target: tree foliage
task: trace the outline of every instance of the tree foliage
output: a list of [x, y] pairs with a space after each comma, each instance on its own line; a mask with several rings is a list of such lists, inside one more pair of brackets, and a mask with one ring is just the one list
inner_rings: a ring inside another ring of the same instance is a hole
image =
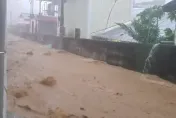
[[159, 6], [153, 6], [153, 7], [145, 9], [144, 11], [138, 14], [136, 18], [132, 21], [131, 26], [128, 26], [122, 23], [117, 23], [117, 25], [118, 25], [123, 29], [131, 36], [138, 41], [142, 43], [156, 43], [159, 38], [159, 34], [160, 32], [158, 24], [158, 20], [162, 18], [163, 14], [164, 14], [161, 7]]
[[170, 19], [172, 21], [176, 22], [176, 11], [171, 11], [173, 12], [169, 12], [168, 15], [168, 19]]
[[165, 39], [170, 41], [174, 41], [174, 39], [176, 35], [175, 36], [176, 28], [176, 11], [171, 11], [173, 12], [169, 12], [168, 15], [168, 19], [170, 19], [170, 21], [175, 22], [175, 29], [173, 32], [170, 28], [166, 29], [165, 30]]
[[169, 41], [174, 41], [174, 30], [173, 32], [170, 28], [166, 28], [164, 31], [165, 34], [164, 39], [164, 40]]

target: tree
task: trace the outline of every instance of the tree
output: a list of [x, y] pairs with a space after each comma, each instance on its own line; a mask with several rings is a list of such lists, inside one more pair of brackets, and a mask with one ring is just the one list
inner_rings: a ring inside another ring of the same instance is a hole
[[174, 20], [175, 24], [175, 29], [173, 33], [175, 38], [176, 34], [175, 36], [176, 30], [176, 11], [171, 11], [173, 12], [169, 12], [168, 15], [168, 20], [169, 18], [172, 23]]
[[171, 21], [175, 21], [176, 23], [176, 11], [173, 11], [168, 13], [168, 17]]
[[164, 40], [169, 41], [174, 41], [174, 30], [173, 32], [170, 28], [166, 28], [164, 31], [165, 35]]
[[123, 29], [131, 36], [138, 41], [142, 43], [156, 43], [159, 37], [159, 28], [158, 23], [159, 19], [161, 19], [164, 13], [163, 12], [160, 6], [153, 6], [155, 7], [148, 8], [146, 9], [142, 12], [138, 14], [136, 18], [132, 21], [131, 26], [128, 26], [122, 23], [117, 23], [117, 25], [118, 25]]
[[159, 20], [161, 20], [161, 19], [164, 14], [164, 13], [161, 6], [155, 6], [151, 9], [153, 9], [152, 14], [153, 12], [153, 17], [157, 18], [156, 19], [157, 26], [159, 27]]

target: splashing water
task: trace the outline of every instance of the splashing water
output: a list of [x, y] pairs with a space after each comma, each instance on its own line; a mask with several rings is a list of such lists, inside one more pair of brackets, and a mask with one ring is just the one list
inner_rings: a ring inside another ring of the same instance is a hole
[[159, 49], [159, 45], [161, 44], [158, 43], [154, 45], [153, 45], [152, 49], [151, 49], [149, 54], [145, 61], [144, 70], [143, 68], [143, 73], [149, 73], [149, 69], [150, 70], [152, 66], [151, 67], [151, 62], [155, 60], [155, 57], [154, 56], [158, 49]]

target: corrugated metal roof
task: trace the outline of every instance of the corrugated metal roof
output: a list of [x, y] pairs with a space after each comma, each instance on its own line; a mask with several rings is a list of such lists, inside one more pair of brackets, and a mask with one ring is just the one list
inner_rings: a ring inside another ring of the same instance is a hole
[[[105, 29], [95, 33], [96, 34], [92, 34], [92, 36], [95, 36], [107, 39], [108, 40], [118, 42], [138, 42], [129, 35], [128, 34], [128, 33], [117, 25], [114, 26], [106, 29]], [[125, 23], [126, 25], [130, 25], [131, 24], [131, 20], [130, 22]]]
[[103, 31], [100, 33], [93, 36], [95, 36], [105, 38], [111, 41], [120, 42], [138, 42], [130, 36], [129, 37], [128, 33], [119, 27], [112, 29], [106, 32], [107, 31], [103, 32]]

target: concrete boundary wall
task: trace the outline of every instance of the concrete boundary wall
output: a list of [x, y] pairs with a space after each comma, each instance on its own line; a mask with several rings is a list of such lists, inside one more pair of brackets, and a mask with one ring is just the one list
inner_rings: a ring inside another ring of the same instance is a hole
[[[64, 41], [64, 49], [70, 52], [78, 55], [103, 61], [107, 62], [109, 64], [123, 67], [134, 71], [143, 72], [145, 61], [153, 45], [149, 44], [129, 43], [122, 42], [118, 42], [100, 41], [87, 39], [83, 39], [65, 38]], [[172, 45], [162, 44], [161, 43], [158, 49], [155, 53], [154, 55], [154, 59], [152, 59], [151, 64], [152, 65], [149, 71], [150, 74], [158, 75], [159, 76], [174, 83], [176, 83], [176, 46]]]
[[[88, 39], [77, 39], [65, 37], [63, 42], [64, 44], [64, 50], [68, 51], [75, 54], [89, 58], [91, 58], [107, 62], [109, 64], [119, 66], [135, 71], [142, 72], [144, 68], [145, 61], [153, 45], [149, 44], [132, 43], [120, 42], [101, 41]], [[152, 66], [149, 73], [152, 74], [157, 75], [163, 78], [173, 82], [176, 83], [176, 46], [172, 45], [160, 44], [159, 49], [158, 48], [154, 55], [154, 61], [152, 58], [152, 62], [151, 64]], [[45, 45], [46, 44], [52, 44], [53, 48], [57, 48], [59, 44], [59, 37], [55, 36], [45, 36], [41, 41], [35, 40], [38, 42]]]
[[133, 43], [114, 42], [104, 41], [99, 41], [87, 39], [81, 39], [65, 38], [64, 41], [64, 49], [72, 53], [86, 57], [95, 59], [107, 62], [108, 63], [114, 65], [121, 66], [128, 69], [138, 71], [142, 71], [144, 66], [145, 60], [147, 57], [152, 46], [153, 45], [148, 45]]

